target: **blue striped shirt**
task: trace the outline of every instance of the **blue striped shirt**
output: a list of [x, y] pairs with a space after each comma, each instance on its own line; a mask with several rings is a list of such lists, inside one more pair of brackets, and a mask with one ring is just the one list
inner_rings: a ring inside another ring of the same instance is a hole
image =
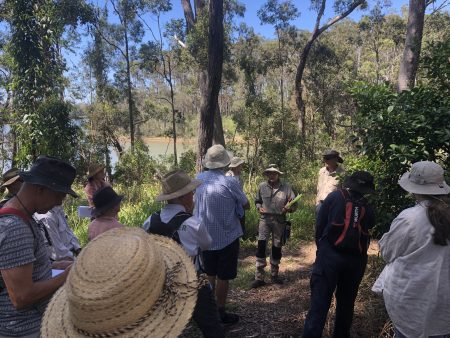
[[218, 169], [204, 172], [197, 175], [197, 179], [201, 180], [202, 184], [196, 189], [195, 196], [195, 208], [194, 213], [206, 226], [213, 240], [210, 250], [219, 250], [230, 244], [237, 238], [243, 235], [238, 213], [242, 206], [249, 203], [237, 180], [231, 177], [226, 177], [222, 170]]

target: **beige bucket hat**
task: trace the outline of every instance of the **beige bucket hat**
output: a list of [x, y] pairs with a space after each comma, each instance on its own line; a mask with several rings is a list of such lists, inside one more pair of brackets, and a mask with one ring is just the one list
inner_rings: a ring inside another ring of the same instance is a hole
[[214, 169], [223, 168], [229, 165], [231, 156], [222, 145], [214, 145], [208, 149], [205, 157], [202, 162], [203, 166], [209, 169]]
[[2, 179], [2, 181], [1, 188], [6, 187], [12, 184], [17, 180], [20, 178], [19, 171], [17, 168], [11, 168], [3, 174]]
[[268, 168], [265, 169], [263, 173], [265, 174], [269, 172], [275, 172], [279, 174], [279, 175], [283, 175], [284, 173], [280, 171], [277, 165], [275, 164], [269, 164]]
[[328, 149], [324, 151], [322, 155], [325, 160], [333, 159], [334, 158], [336, 159], [338, 163], [343, 163], [344, 161], [342, 157], [341, 157], [339, 152], [333, 149]]
[[408, 192], [416, 194], [427, 195], [445, 195], [450, 193], [450, 188], [444, 180], [444, 170], [440, 165], [434, 162], [426, 161], [413, 163], [410, 171], [403, 174], [399, 181], [399, 185]]
[[239, 166], [240, 165], [244, 164], [244, 161], [239, 157], [235, 156], [231, 158], [231, 161], [229, 165], [229, 168], [234, 168]]
[[169, 238], [147, 234], [143, 229], [126, 227], [109, 230], [90, 242], [82, 251], [70, 272], [66, 283], [55, 293], [44, 314], [40, 336], [46, 338], [77, 337], [176, 337], [180, 334], [190, 318], [196, 303], [198, 284], [195, 269], [191, 260], [177, 243]]
[[105, 169], [105, 166], [103, 165], [97, 164], [93, 164], [89, 166], [87, 175], [88, 179], [91, 178], [101, 171]]
[[161, 179], [162, 193], [155, 198], [156, 201], [164, 201], [173, 199], [184, 195], [192, 191], [198, 187], [202, 182], [196, 179], [192, 179], [182, 170], [175, 170], [164, 175]]

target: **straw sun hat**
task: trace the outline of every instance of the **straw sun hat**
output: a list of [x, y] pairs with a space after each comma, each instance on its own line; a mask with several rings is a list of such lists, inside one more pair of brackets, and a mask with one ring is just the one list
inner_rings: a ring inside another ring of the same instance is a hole
[[175, 170], [164, 175], [161, 180], [162, 189], [162, 193], [155, 198], [156, 201], [165, 201], [180, 197], [192, 191], [198, 187], [202, 182], [196, 179], [191, 179], [184, 171], [180, 170]]
[[194, 266], [180, 245], [171, 239], [148, 234], [140, 228], [118, 228], [107, 231], [88, 244], [78, 257], [68, 276], [66, 283], [56, 292], [47, 308], [42, 322], [41, 337], [176, 337], [180, 334], [190, 318], [196, 303], [198, 283]]
[[93, 177], [98, 173], [104, 170], [105, 168], [105, 166], [98, 164], [93, 164], [89, 166], [87, 175], [88, 179]]
[[427, 195], [445, 195], [450, 193], [450, 188], [446, 183], [444, 179], [444, 170], [439, 164], [428, 161], [423, 161], [412, 164], [410, 171], [403, 174], [399, 181], [399, 185], [406, 191], [414, 194]]

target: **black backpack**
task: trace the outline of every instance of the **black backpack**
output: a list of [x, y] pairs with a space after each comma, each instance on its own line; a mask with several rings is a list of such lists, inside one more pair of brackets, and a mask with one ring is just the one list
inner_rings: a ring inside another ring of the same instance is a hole
[[367, 253], [369, 241], [369, 234], [367, 228], [362, 224], [366, 213], [366, 200], [362, 197], [358, 199], [353, 199], [347, 190], [339, 190], [344, 198], [344, 222], [340, 223], [332, 222], [329, 227], [327, 235], [329, 241], [337, 251], [350, 254], [362, 255]]
[[177, 243], [181, 244], [179, 236], [178, 231], [184, 221], [193, 216], [192, 214], [184, 212], [180, 212], [175, 215], [168, 223], [162, 223], [160, 216], [160, 211], [153, 213], [149, 229], [147, 231], [154, 234], [165, 236], [171, 238], [177, 242]]

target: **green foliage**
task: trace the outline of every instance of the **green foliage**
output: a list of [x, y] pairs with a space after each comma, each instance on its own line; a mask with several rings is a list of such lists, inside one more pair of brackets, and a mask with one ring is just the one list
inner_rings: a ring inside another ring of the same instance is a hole
[[363, 83], [356, 83], [352, 88], [351, 92], [358, 106], [357, 123], [357, 130], [360, 150], [372, 164], [378, 187], [377, 193], [380, 197], [377, 201], [378, 213], [384, 217], [380, 220], [380, 232], [387, 230], [390, 222], [395, 215], [410, 204], [411, 200], [405, 197], [405, 193], [397, 184], [399, 176], [406, 171], [411, 163], [422, 160], [427, 160], [439, 162], [445, 167], [450, 166], [450, 98], [448, 88], [448, 74], [443, 76], [439, 73], [449, 71], [448, 67], [441, 67], [441, 62], [445, 61], [444, 54], [450, 55], [450, 44], [445, 42], [437, 45], [430, 56], [424, 59], [424, 67], [428, 84], [419, 85], [412, 90], [398, 93], [386, 85], [370, 85]]
[[149, 155], [147, 146], [141, 141], [136, 141], [134, 149], [130, 148], [121, 155], [115, 169], [114, 177], [117, 182], [126, 186], [131, 187], [135, 185], [139, 185], [152, 182], [153, 178], [157, 171], [157, 164]]
[[195, 170], [197, 154], [192, 150], [190, 149], [185, 152], [181, 154], [179, 162], [179, 168], [183, 170], [191, 176], [195, 176]]
[[73, 122], [70, 116], [73, 110], [73, 106], [60, 100], [59, 98], [53, 97], [40, 104], [38, 109], [32, 113], [23, 115], [22, 123], [17, 126], [17, 130], [21, 140], [21, 145], [16, 159], [20, 164], [25, 166], [30, 160], [30, 154], [43, 154], [60, 158], [72, 162], [76, 159], [78, 147], [78, 140], [81, 136], [81, 131]]

